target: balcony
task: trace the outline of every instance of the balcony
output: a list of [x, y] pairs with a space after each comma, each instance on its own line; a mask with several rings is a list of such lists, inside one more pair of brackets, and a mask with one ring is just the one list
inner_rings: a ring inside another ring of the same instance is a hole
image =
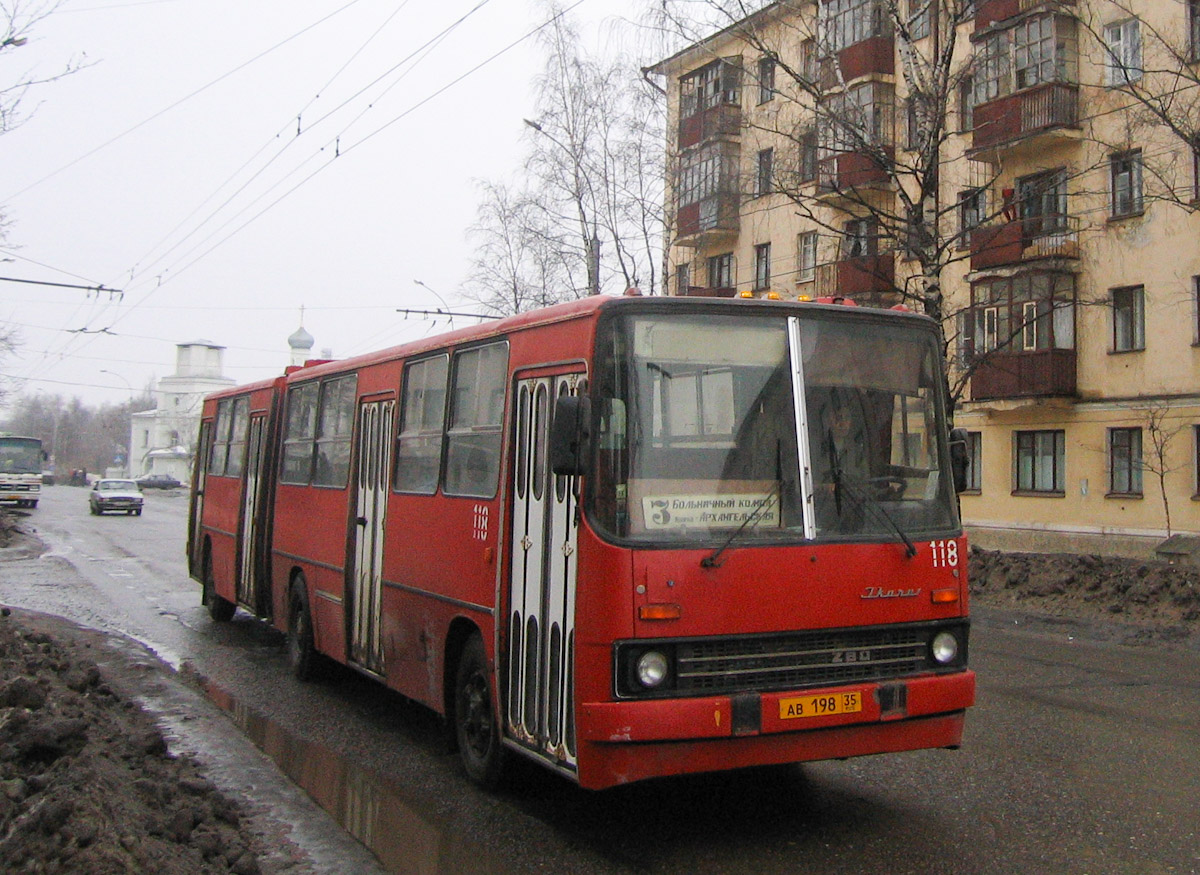
[[[886, 187], [889, 182], [888, 171], [865, 152], [844, 152], [818, 160], [818, 193], [833, 193], [865, 188], [875, 188]], [[886, 145], [883, 149], [890, 161], [895, 149]]]
[[895, 39], [890, 35], [868, 37], [821, 59], [819, 68], [820, 84], [823, 90], [828, 91], [867, 75], [893, 75], [895, 71]]
[[999, 21], [1004, 21], [1024, 12], [1045, 6], [1074, 5], [1074, 0], [981, 0], [977, 3], [974, 24], [975, 31], [980, 31]]
[[820, 297], [849, 297], [864, 305], [885, 305], [887, 296], [895, 296], [895, 253], [888, 252], [883, 254], [854, 257], [817, 266], [815, 296]]
[[1078, 238], [1079, 219], [1075, 216], [1048, 215], [1031, 217], [976, 227], [970, 236], [971, 270], [976, 271], [1045, 258], [1079, 259]]
[[1012, 352], [999, 351], [990, 353], [977, 365], [970, 382], [972, 400], [1042, 397], [1074, 397], [1076, 393], [1076, 351], [1072, 349], [1045, 349], [1039, 350]]
[[682, 150], [716, 137], [735, 137], [740, 136], [742, 121], [742, 113], [739, 105], [722, 103], [707, 108], [680, 120], [678, 134], [678, 150]]
[[696, 202], [679, 208], [676, 215], [676, 244], [688, 246], [700, 246], [731, 241], [737, 237], [740, 229], [740, 198], [736, 191], [722, 191], [708, 196]]
[[688, 286], [683, 295], [693, 297], [705, 297], [728, 298], [735, 297], [736, 293], [735, 289], [731, 287], [716, 287]]
[[973, 111], [973, 140], [972, 151], [976, 152], [1046, 132], [1078, 128], [1078, 84], [1049, 82], [977, 105]]

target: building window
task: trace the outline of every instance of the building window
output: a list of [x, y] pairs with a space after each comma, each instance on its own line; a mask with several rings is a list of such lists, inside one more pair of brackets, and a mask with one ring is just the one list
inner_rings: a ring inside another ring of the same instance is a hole
[[758, 67], [758, 78], [759, 82], [758, 103], [762, 104], [771, 101], [775, 95], [775, 78], [776, 64], [774, 58], [770, 57], [759, 58]]
[[690, 272], [690, 264], [682, 264], [676, 266], [676, 285], [677, 295], [688, 295], [691, 285]]
[[968, 462], [966, 472], [966, 491], [979, 493], [982, 489], [982, 432], [967, 432], [967, 456]]
[[1111, 156], [1110, 161], [1111, 191], [1111, 213], [1113, 217], [1122, 217], [1141, 213], [1143, 208], [1142, 177], [1142, 155], [1140, 149]]
[[976, 69], [973, 77], [974, 91], [973, 103], [977, 105], [996, 99], [1002, 94], [1008, 93], [1009, 47], [1008, 34], [1003, 31], [993, 34], [980, 43], [976, 51]]
[[987, 216], [987, 191], [983, 188], [974, 188], [959, 193], [959, 201], [960, 227], [962, 235], [967, 235], [970, 231], [979, 226], [984, 222]]
[[1020, 90], [1056, 79], [1056, 42], [1053, 15], [1041, 15], [1022, 20], [1012, 31], [1015, 89]]
[[875, 224], [870, 218], [849, 220], [845, 225], [844, 229], [842, 258], [847, 259], [875, 255], [877, 251], [877, 236]]
[[1118, 86], [1140, 79], [1142, 74], [1140, 23], [1138, 19], [1133, 18], [1104, 27], [1104, 38], [1107, 51], [1107, 85]]
[[959, 82], [958, 103], [959, 124], [958, 128], [960, 132], [965, 132], [973, 129], [973, 113], [975, 102], [975, 90], [973, 76], [967, 75]]
[[1023, 234], [1027, 239], [1034, 238], [1066, 230], [1068, 224], [1067, 191], [1067, 172], [1061, 169], [1031, 175], [1017, 180], [1017, 193], [1019, 201], [1019, 213], [1023, 223]]
[[1110, 474], [1109, 493], [1113, 495], [1141, 495], [1143, 491], [1142, 472], [1142, 430], [1138, 428], [1111, 428], [1109, 432], [1109, 462]]
[[773, 189], [773, 148], [759, 150], [757, 157], [756, 195], [761, 196], [770, 194]]
[[821, 145], [827, 153], [858, 152], [890, 145], [894, 142], [893, 106], [894, 92], [891, 85], [877, 82], [865, 82], [833, 95], [827, 100], [825, 110], [821, 115], [823, 121]]
[[994, 351], [1011, 352], [1074, 348], [1074, 320], [1075, 298], [1074, 278], [1072, 274], [1042, 272], [980, 281], [972, 284], [972, 304], [968, 311], [964, 333], [967, 361]]
[[1194, 496], [1200, 497], [1200, 425], [1193, 425], [1193, 452], [1194, 474]]
[[686, 154], [681, 162], [677, 195], [680, 207], [700, 203], [717, 195], [735, 193], [736, 167], [736, 155], [719, 143], [710, 143]]
[[770, 288], [771, 276], [771, 243], [764, 243], [754, 246], [755, 271], [754, 276], [754, 290], [765, 290]]
[[818, 151], [816, 130], [809, 129], [801, 133], [798, 138], [798, 174], [800, 183], [810, 181], [817, 178], [817, 159]]
[[798, 282], [808, 282], [815, 279], [817, 259], [817, 244], [818, 236], [816, 231], [798, 234], [798, 248], [797, 261], [798, 265], [797, 278]]
[[1187, 0], [1187, 17], [1190, 57], [1193, 61], [1200, 60], [1200, 0]]
[[1193, 345], [1200, 345], [1200, 275], [1192, 276], [1192, 294], [1193, 316]]
[[725, 289], [733, 287], [733, 253], [726, 253], [720, 255], [709, 257], [707, 262], [708, 270], [708, 287], [715, 289]]
[[1016, 449], [1016, 478], [1015, 491], [1029, 493], [1063, 494], [1065, 481], [1065, 432], [1061, 430], [1021, 431], [1015, 433]]
[[739, 105], [741, 70], [735, 59], [720, 59], [680, 78], [680, 118], [687, 118], [709, 108], [719, 105]]
[[907, 24], [909, 39], [916, 40], [929, 36], [930, 30], [931, 11], [934, 0], [909, 0]]
[[1192, 199], [1200, 202], [1200, 137], [1192, 142], [1190, 148], [1193, 173], [1193, 188]]
[[820, 6], [824, 17], [824, 32], [829, 45], [823, 47], [829, 52], [837, 52], [868, 38], [885, 35], [888, 31], [889, 17], [882, 0], [828, 0]]
[[1113, 351], [1118, 352], [1143, 350], [1145, 345], [1144, 328], [1144, 287], [1139, 286], [1112, 289], [1113, 331]]

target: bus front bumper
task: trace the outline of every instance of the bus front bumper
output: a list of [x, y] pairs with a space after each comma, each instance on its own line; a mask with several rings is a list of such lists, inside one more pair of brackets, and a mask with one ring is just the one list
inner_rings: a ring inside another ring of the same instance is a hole
[[[916, 749], [957, 747], [961, 742], [966, 709], [975, 702], [975, 673], [968, 670], [948, 674], [796, 692], [749, 693], [698, 698], [585, 703], [580, 708], [579, 732], [581, 785], [597, 789], [652, 777], [761, 765], [843, 758]], [[857, 705], [857, 710], [812, 714], [817, 711]]]

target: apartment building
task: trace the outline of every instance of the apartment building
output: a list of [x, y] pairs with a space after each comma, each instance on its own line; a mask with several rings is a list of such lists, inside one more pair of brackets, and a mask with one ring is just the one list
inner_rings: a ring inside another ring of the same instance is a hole
[[1200, 103], [1200, 0], [976, 0], [825, 0], [772, 3], [655, 65], [668, 93], [668, 247], [672, 294], [810, 299], [843, 296], [873, 307], [902, 305], [932, 314], [943, 323], [956, 423], [970, 434], [971, 488], [962, 498], [962, 512], [976, 543], [995, 547], [1151, 556], [1168, 534], [1200, 535]]

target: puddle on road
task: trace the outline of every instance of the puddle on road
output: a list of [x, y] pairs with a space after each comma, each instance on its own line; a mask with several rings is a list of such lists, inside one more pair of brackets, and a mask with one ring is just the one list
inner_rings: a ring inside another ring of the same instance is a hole
[[203, 684], [209, 698], [230, 716], [248, 737], [350, 834], [374, 853], [387, 870], [395, 873], [482, 872], [501, 871], [479, 848], [465, 844], [460, 836], [452, 836], [449, 831], [422, 814], [388, 782], [359, 768], [325, 746], [299, 739], [210, 682]]

